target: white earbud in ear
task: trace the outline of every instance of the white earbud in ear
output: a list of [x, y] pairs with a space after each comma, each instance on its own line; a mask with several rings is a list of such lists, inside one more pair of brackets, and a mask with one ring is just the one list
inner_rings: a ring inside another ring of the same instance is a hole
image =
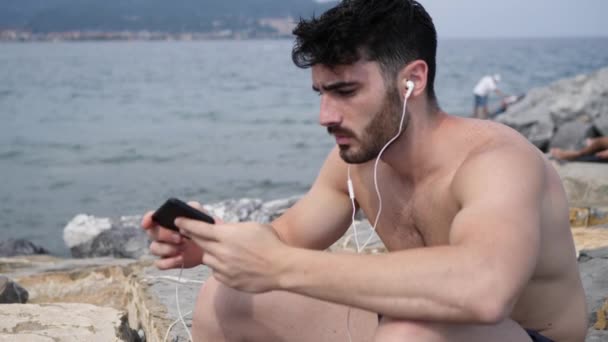
[[406, 86], [407, 92], [406, 90], [405, 98], [408, 99], [411, 95], [414, 89], [415, 85], [413, 81], [409, 80], [407, 80], [405, 84]]

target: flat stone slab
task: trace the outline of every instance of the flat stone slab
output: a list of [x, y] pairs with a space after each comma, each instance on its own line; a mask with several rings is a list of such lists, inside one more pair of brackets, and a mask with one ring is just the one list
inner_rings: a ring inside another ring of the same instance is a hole
[[604, 247], [608, 247], [608, 225], [603, 225], [599, 226], [585, 228], [576, 228], [572, 229], [572, 232], [576, 247], [577, 251], [595, 249]]
[[125, 313], [108, 307], [101, 307], [88, 304], [73, 304], [57, 303], [55, 304], [10, 304], [0, 305], [0, 341], [64, 342], [89, 341], [87, 342], [129, 341], [133, 340], [126, 319]]
[[[155, 298], [158, 303], [166, 309], [164, 319], [164, 324], [157, 324], [158, 328], [164, 330], [153, 333], [157, 336], [164, 336], [171, 324], [175, 323], [169, 333], [169, 340], [188, 341], [188, 335], [179, 318], [176, 295], [176, 285], [178, 291], [179, 303], [180, 309], [188, 329], [191, 329], [192, 319], [192, 313], [200, 288], [211, 274], [210, 269], [204, 265], [189, 269], [184, 269], [180, 278], [180, 270], [170, 270], [162, 271], [153, 266], [144, 267], [142, 281], [146, 286], [147, 291], [149, 295]], [[153, 335], [149, 331], [148, 336]]]
[[608, 163], [594, 163], [572, 162], [562, 163], [552, 162], [561, 178], [571, 206], [580, 207], [608, 207]]

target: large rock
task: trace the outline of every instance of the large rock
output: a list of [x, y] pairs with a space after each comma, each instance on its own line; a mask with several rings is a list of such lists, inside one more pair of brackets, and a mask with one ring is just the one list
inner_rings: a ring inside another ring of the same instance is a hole
[[[169, 326], [172, 322], [166, 314], [166, 308], [160, 305], [148, 289], [142, 273], [143, 268], [150, 266], [151, 260], [139, 260], [106, 258], [64, 259], [48, 256], [28, 256], [16, 258], [0, 258], [0, 272], [5, 273], [25, 286], [30, 292], [30, 304], [41, 304], [35, 307], [45, 319], [52, 319], [57, 316], [58, 324], [63, 326], [63, 332], [75, 334], [73, 338], [58, 335], [54, 341], [146, 341], [162, 341]], [[16, 321], [17, 328], [10, 326], [6, 327], [0, 323], [0, 341], [28, 341], [28, 329], [20, 330], [26, 326]], [[45, 310], [46, 307], [55, 307], [71, 312], [75, 310], [88, 320], [87, 324], [68, 324], [70, 317], [57, 312]], [[11, 315], [21, 314], [8, 306], [0, 306], [0, 313], [7, 312]], [[76, 305], [75, 309], [64, 303], [85, 303], [90, 305], [81, 310]], [[81, 327], [96, 333], [87, 337], [81, 334]], [[14, 336], [14, 331], [20, 331], [19, 339]], [[32, 315], [28, 320], [37, 322], [36, 317]], [[116, 330], [115, 335], [109, 335], [110, 330]], [[56, 329], [50, 325], [49, 334]], [[114, 329], [106, 329], [110, 322]], [[97, 335], [105, 330], [108, 334]], [[46, 330], [41, 329], [42, 334], [47, 334]], [[114, 312], [119, 316], [108, 314]], [[1, 315], [0, 321], [4, 319]]]
[[568, 122], [576, 121], [594, 125], [595, 129], [601, 133], [606, 134], [606, 118], [608, 114], [608, 68], [603, 68], [596, 72], [588, 75], [581, 75], [571, 78], [558, 81], [546, 87], [536, 88], [529, 91], [524, 99], [510, 107], [505, 114], [499, 116], [497, 120], [519, 131], [538, 147], [545, 152], [559, 127]]
[[83, 304], [54, 303], [47, 304], [2, 305], [0, 312], [0, 341], [62, 342], [66, 341], [97, 341], [101, 342], [112, 341], [139, 341], [139, 336], [129, 328], [125, 313], [112, 308]]
[[598, 131], [602, 136], [608, 136], [608, 115], [603, 115], [599, 117], [594, 119], [594, 125]]
[[[102, 218], [81, 214], [73, 218], [64, 229], [64, 241], [69, 248], [72, 256], [78, 258], [104, 257], [109, 256], [136, 259], [150, 254], [148, 249], [150, 242], [147, 236], [140, 226], [141, 216], [125, 216], [117, 218]], [[265, 203], [260, 199], [252, 199], [246, 198], [229, 200], [207, 205], [203, 207], [214, 216], [220, 218], [226, 222], [233, 222], [256, 221], [262, 223], [269, 223], [294, 204], [302, 196], [296, 196], [288, 198], [270, 201]]]
[[150, 242], [146, 234], [140, 227], [141, 216], [123, 216], [116, 219], [102, 218], [81, 214], [73, 218], [64, 229], [64, 241], [69, 248], [72, 256], [77, 258], [92, 257], [104, 257], [109, 256], [123, 258], [137, 258], [149, 254], [148, 247]]
[[594, 207], [608, 207], [608, 164], [600, 163], [589, 163], [570, 162], [562, 164], [554, 163], [554, 164], [561, 178], [569, 200], [570, 206], [593, 208]]
[[72, 219], [65, 227], [63, 233], [63, 238], [67, 247], [70, 248], [90, 242], [103, 231], [110, 229], [112, 224], [109, 218], [99, 218], [89, 215], [83, 214], [79, 214]]
[[0, 241], [0, 257], [7, 257], [23, 255], [29, 255], [48, 254], [48, 251], [41, 247], [35, 244], [30, 241], [23, 239], [11, 239], [4, 241]]
[[559, 148], [569, 150], [577, 150], [583, 148], [586, 138], [598, 136], [597, 131], [593, 124], [576, 121], [571, 121], [560, 126], [550, 142], [550, 148]]
[[[608, 247], [586, 251], [584, 250], [580, 252], [579, 261], [579, 267], [587, 299], [590, 326], [595, 324], [597, 317], [596, 313], [601, 308], [603, 304], [608, 298]], [[608, 341], [608, 331], [598, 330], [590, 327], [586, 341]]]
[[263, 203], [258, 210], [251, 215], [250, 219], [257, 222], [264, 223], [269, 223], [284, 213], [288, 209], [296, 203], [302, 196], [294, 196], [288, 198], [275, 200]]
[[212, 216], [221, 218], [224, 222], [241, 222], [249, 220], [252, 214], [261, 208], [263, 201], [258, 199], [241, 198], [243, 199], [233, 199], [203, 206]]
[[150, 255], [149, 250], [150, 241], [146, 233], [141, 228], [113, 228], [103, 231], [98, 235], [89, 243], [85, 243], [75, 246], [70, 249], [72, 256], [78, 258], [110, 257], [138, 259], [143, 256]]
[[28, 292], [24, 288], [7, 277], [3, 276], [0, 276], [0, 304], [13, 304], [17, 303], [22, 304], [27, 302], [29, 296]]

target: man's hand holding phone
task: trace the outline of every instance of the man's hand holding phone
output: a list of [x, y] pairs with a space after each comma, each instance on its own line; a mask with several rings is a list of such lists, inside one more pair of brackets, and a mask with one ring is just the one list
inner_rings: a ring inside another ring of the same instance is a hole
[[152, 241], [150, 248], [152, 254], [161, 257], [154, 263], [158, 268], [163, 270], [182, 267], [189, 268], [197, 266], [202, 263], [203, 253], [202, 249], [192, 241], [179, 234], [174, 228], [173, 222], [175, 217], [189, 217], [207, 221], [208, 223], [216, 221], [202, 212], [203, 208], [198, 202], [190, 202], [187, 204], [175, 199], [171, 199], [156, 211], [146, 213], [143, 217], [141, 225]]

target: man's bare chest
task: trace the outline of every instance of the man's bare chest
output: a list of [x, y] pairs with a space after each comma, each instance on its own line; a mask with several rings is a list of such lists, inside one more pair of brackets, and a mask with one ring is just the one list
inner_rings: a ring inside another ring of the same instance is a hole
[[457, 212], [458, 208], [449, 191], [449, 184], [444, 178], [439, 178], [434, 181], [426, 182], [412, 187], [394, 183], [390, 184], [379, 182], [379, 188], [382, 202], [380, 212], [380, 203], [373, 182], [363, 180], [355, 183], [356, 191], [356, 200], [372, 226], [377, 220], [376, 232], [389, 250], [398, 250], [437, 245], [444, 245], [449, 243], [449, 232], [453, 219]]

